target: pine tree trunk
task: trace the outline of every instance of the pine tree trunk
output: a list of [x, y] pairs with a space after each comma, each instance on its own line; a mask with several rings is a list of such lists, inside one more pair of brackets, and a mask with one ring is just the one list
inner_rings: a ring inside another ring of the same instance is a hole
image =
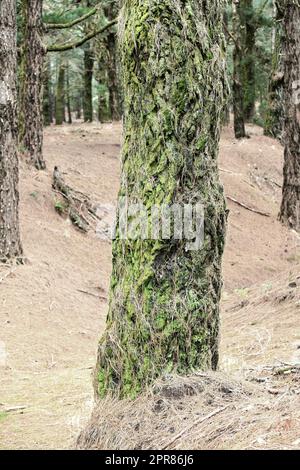
[[285, 0], [284, 17], [284, 36], [285, 40], [284, 49], [284, 77], [285, 85], [284, 96], [285, 108], [284, 167], [283, 172], [284, 176], [282, 201], [280, 215], [280, 220], [290, 227], [300, 232], [300, 5], [299, 0]]
[[72, 124], [72, 118], [71, 103], [70, 88], [69, 71], [69, 61], [67, 64], [67, 75], [66, 79], [67, 95], [67, 103], [68, 119], [68, 123], [71, 124]]
[[21, 145], [28, 154], [32, 162], [37, 169], [45, 169], [46, 165], [44, 160], [42, 151], [43, 147], [43, 105], [42, 101], [43, 93], [43, 74], [45, 50], [42, 41], [43, 35], [42, 10], [43, 0], [22, 0], [22, 20], [23, 26], [22, 30], [23, 36], [22, 40], [23, 42], [21, 54], [21, 72], [19, 126], [19, 141]]
[[98, 118], [99, 122], [103, 123], [107, 121], [109, 113], [108, 112], [106, 98], [102, 91], [99, 91], [98, 98]]
[[281, 7], [281, 2], [275, 2], [276, 4], [274, 40], [272, 59], [272, 69], [268, 93], [268, 105], [265, 117], [264, 130], [264, 135], [282, 140], [284, 123], [283, 96], [284, 74], [283, 47], [284, 38], [283, 35], [283, 27], [282, 23], [283, 19], [283, 11]]
[[76, 118], [77, 120], [81, 119], [82, 103], [82, 99], [81, 94], [77, 96], [75, 101], [76, 105]]
[[120, 102], [119, 87], [117, 71], [117, 66], [116, 53], [117, 49], [116, 38], [116, 33], [112, 33], [108, 35], [106, 43], [107, 45], [108, 57], [107, 70], [108, 78], [109, 100], [109, 104], [111, 117], [113, 121], [117, 121], [121, 119], [121, 109]]
[[65, 62], [63, 58], [61, 58], [59, 64], [57, 84], [56, 91], [56, 98], [55, 111], [56, 125], [62, 125], [65, 120]]
[[44, 83], [43, 90], [43, 118], [44, 126], [49, 126], [53, 121], [52, 97], [51, 76], [51, 72], [50, 61], [46, 60], [44, 68], [43, 85]]
[[233, 53], [233, 83], [232, 88], [234, 123], [234, 127], [235, 137], [238, 139], [246, 137], [244, 117], [244, 106], [243, 81], [243, 70], [242, 65], [243, 57], [241, 23], [241, 3], [237, 0], [233, 0], [233, 16], [232, 20], [233, 24], [233, 34], [235, 39]]
[[88, 44], [88, 49], [84, 49], [84, 99], [83, 104], [84, 122], [93, 122], [93, 104], [92, 87], [93, 73], [94, 57], [93, 52]]
[[22, 252], [19, 229], [19, 219], [18, 212], [19, 204], [18, 181], [17, 135], [17, 105], [16, 86], [17, 64], [16, 23], [16, 10], [15, 1], [11, 0], [1, 0], [0, 11], [0, 261], [3, 262], [21, 256]]
[[201, 2], [197, 0], [126, 0], [121, 15], [120, 45], [124, 94], [124, 142], [122, 154], [122, 171], [120, 197], [128, 197], [130, 201], [140, 201], [147, 209], [148, 221], [153, 204], [202, 203], [205, 211], [205, 240], [201, 249], [193, 251], [186, 250], [186, 240], [122, 239], [119, 218], [116, 239], [113, 243], [113, 270], [111, 280], [110, 304], [106, 331], [100, 342], [95, 379], [96, 390], [101, 397], [111, 391], [119, 397], [135, 396], [151, 381], [165, 372], [184, 374], [196, 369], [216, 369], [218, 362], [219, 307], [221, 287], [221, 259], [223, 251], [226, 219], [225, 200], [219, 180], [217, 158], [224, 90], [224, 61], [222, 15], [223, 2], [219, 0], [208, 0]]
[[255, 112], [255, 62], [254, 58], [255, 50], [255, 42], [256, 30], [253, 4], [253, 0], [241, 0], [241, 10], [243, 21], [242, 23], [243, 27], [244, 44], [243, 51], [243, 96], [244, 102], [243, 106], [244, 112], [244, 119], [249, 122], [253, 119]]

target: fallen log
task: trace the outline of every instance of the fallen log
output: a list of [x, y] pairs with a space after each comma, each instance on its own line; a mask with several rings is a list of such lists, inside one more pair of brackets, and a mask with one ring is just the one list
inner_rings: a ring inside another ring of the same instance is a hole
[[60, 195], [60, 200], [56, 201], [55, 208], [60, 215], [67, 215], [70, 219], [74, 226], [83, 232], [87, 232], [91, 228], [95, 228], [95, 224], [97, 220], [101, 220], [97, 215], [96, 207], [92, 205], [90, 198], [85, 194], [72, 188], [66, 184], [57, 166], [54, 167], [52, 186], [53, 190]]

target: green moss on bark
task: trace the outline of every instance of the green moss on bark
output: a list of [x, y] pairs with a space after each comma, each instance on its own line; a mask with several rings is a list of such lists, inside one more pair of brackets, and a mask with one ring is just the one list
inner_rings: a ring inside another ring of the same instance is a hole
[[120, 30], [120, 47], [124, 93], [124, 141], [122, 153], [122, 172], [120, 196], [126, 196], [131, 201], [141, 201], [148, 209], [148, 218], [153, 204], [174, 203], [202, 203], [205, 208], [205, 244], [199, 251], [185, 251], [186, 240], [121, 240], [119, 228], [113, 245], [113, 270], [111, 280], [110, 304], [106, 331], [99, 344], [96, 378], [96, 389], [100, 397], [111, 391], [121, 397], [134, 397], [157, 376], [166, 372], [186, 373], [195, 369], [217, 368], [218, 359], [219, 305], [221, 286], [221, 257], [223, 252], [226, 217], [225, 202], [218, 175], [217, 162], [220, 123], [225, 89], [223, 40], [222, 31], [222, 1], [139, 0], [126, 0], [122, 12]]

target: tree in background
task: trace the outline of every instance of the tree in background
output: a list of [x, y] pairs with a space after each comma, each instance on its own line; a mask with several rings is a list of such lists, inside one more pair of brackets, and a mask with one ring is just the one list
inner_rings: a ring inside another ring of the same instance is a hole
[[44, 126], [49, 126], [53, 121], [53, 93], [52, 89], [51, 62], [48, 54], [44, 65], [43, 84], [43, 120]]
[[268, 92], [268, 100], [264, 123], [264, 134], [271, 137], [277, 138], [281, 140], [283, 132], [284, 121], [283, 102], [284, 66], [283, 55], [283, 51], [282, 49], [284, 40], [283, 35], [283, 27], [282, 23], [283, 19], [283, 11], [281, 2], [274, 2], [273, 52], [272, 55], [272, 66], [271, 75]]
[[19, 111], [19, 141], [23, 149], [29, 156], [32, 162], [37, 169], [44, 169], [46, 165], [44, 160], [42, 151], [43, 141], [43, 123], [42, 98], [43, 94], [42, 90], [45, 48], [42, 41], [43, 35], [42, 10], [43, 6], [43, 0], [22, 0], [22, 36], [21, 59], [20, 86]]
[[255, 112], [255, 102], [256, 98], [255, 87], [255, 44], [256, 34], [255, 11], [253, 7], [253, 0], [240, 0], [241, 4], [239, 10], [241, 14], [241, 25], [242, 29], [241, 34], [243, 38], [242, 42], [243, 46], [242, 69], [243, 99], [243, 104], [244, 120], [249, 122], [253, 119]]
[[58, 59], [58, 75], [56, 88], [55, 109], [55, 119], [56, 125], [62, 125], [65, 121], [65, 87], [66, 67], [66, 63], [65, 58], [61, 53]]
[[84, 122], [93, 122], [93, 96], [92, 89], [93, 75], [94, 59], [94, 55], [93, 50], [89, 42], [84, 49], [84, 93], [83, 104]]
[[[120, 120], [122, 112], [121, 109], [120, 88], [120, 84], [118, 76], [117, 53], [117, 44], [116, 31], [110, 30], [106, 35], [104, 41], [106, 48], [107, 55], [107, 60], [105, 64], [107, 68], [107, 82], [109, 93], [109, 101], [110, 115], [112, 120]], [[115, 0], [110, 3], [104, 9], [105, 16], [111, 21], [112, 19], [117, 17], [118, 4]]]
[[205, 229], [204, 244], [200, 250], [186, 251], [186, 240], [121, 239], [119, 224], [113, 247], [113, 270], [111, 280], [111, 298], [106, 331], [100, 342], [96, 375], [96, 388], [100, 396], [112, 391], [120, 397], [137, 395], [146, 384], [166, 371], [184, 374], [195, 369], [216, 369], [218, 362], [219, 307], [221, 287], [221, 261], [224, 245], [226, 214], [223, 190], [219, 180], [217, 158], [225, 82], [222, 15], [224, 3], [219, 0], [196, 1], [152, 0], [126, 0], [120, 20], [122, 74], [124, 90], [124, 142], [122, 156], [123, 164], [120, 195], [142, 203], [148, 208], [148, 218], [153, 204], [202, 203], [205, 209]]
[[16, 88], [17, 66], [16, 23], [16, 8], [15, 1], [11, 0], [1, 0], [0, 13], [0, 261], [4, 262], [22, 255], [22, 248], [20, 238], [18, 213], [19, 209], [18, 176], [17, 139], [17, 97]]
[[246, 137], [244, 111], [244, 102], [243, 79], [243, 56], [242, 23], [242, 5], [240, 0], [233, 0], [232, 9], [232, 26], [234, 42], [233, 51], [233, 71], [232, 96], [234, 120], [234, 127], [235, 137], [238, 139]]
[[280, 220], [290, 227], [300, 232], [300, 78], [299, 74], [300, 70], [300, 4], [299, 0], [284, 0], [283, 4], [284, 10], [283, 14], [284, 42], [284, 100], [285, 122], [284, 143], [285, 147], [284, 152], [284, 165], [283, 172], [284, 176], [283, 185], [282, 201], [280, 213]]
[[[92, 45], [90, 41], [84, 46], [84, 74], [83, 78], [84, 82], [84, 93], [83, 106], [84, 122], [93, 122], [93, 92], [92, 88], [93, 84], [93, 77], [94, 57], [94, 53]], [[85, 32], [88, 33], [91, 28], [91, 24], [87, 23], [85, 26]], [[86, 0], [86, 6], [90, 8], [92, 4], [91, 0]]]

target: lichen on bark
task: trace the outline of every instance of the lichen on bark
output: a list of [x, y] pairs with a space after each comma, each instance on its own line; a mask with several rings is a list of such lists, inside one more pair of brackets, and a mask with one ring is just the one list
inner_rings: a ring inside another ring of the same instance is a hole
[[28, 155], [34, 166], [38, 169], [45, 169], [46, 165], [43, 156], [43, 108], [42, 104], [43, 92], [43, 79], [44, 57], [46, 52], [46, 48], [43, 44], [43, 31], [42, 14], [43, 0], [22, 0], [21, 4], [22, 18], [22, 25], [21, 30], [22, 36], [21, 57], [20, 72], [19, 77], [20, 81], [19, 92], [19, 142], [21, 147]]
[[279, 218], [283, 223], [299, 232], [300, 232], [300, 74], [300, 0], [283, 0], [284, 12], [284, 17], [283, 21], [284, 33], [284, 112], [285, 119], [284, 126], [284, 154], [283, 181], [282, 200]]
[[8, 0], [2, 0], [0, 6], [0, 262], [5, 262], [22, 256], [22, 248], [20, 239], [19, 224], [19, 203], [18, 180], [17, 137], [17, 124], [16, 120], [17, 112], [17, 100], [16, 85], [17, 63], [16, 26], [16, 11], [15, 2]]
[[124, 93], [124, 138], [122, 154], [122, 171], [120, 195], [132, 201], [141, 201], [148, 209], [148, 218], [153, 204], [174, 203], [203, 203], [205, 212], [204, 244], [200, 250], [186, 252], [184, 240], [121, 239], [119, 225], [113, 245], [113, 267], [110, 292], [110, 303], [106, 330], [100, 342], [95, 377], [95, 388], [100, 397], [110, 392], [120, 397], [134, 397], [157, 376], [169, 372], [183, 374], [196, 369], [216, 368], [218, 363], [219, 305], [221, 286], [221, 261], [224, 245], [226, 217], [225, 201], [217, 167], [218, 146], [224, 94], [227, 87], [224, 71], [225, 58], [222, 25], [223, 2], [219, 0], [125, 0], [120, 21], [120, 47]]

